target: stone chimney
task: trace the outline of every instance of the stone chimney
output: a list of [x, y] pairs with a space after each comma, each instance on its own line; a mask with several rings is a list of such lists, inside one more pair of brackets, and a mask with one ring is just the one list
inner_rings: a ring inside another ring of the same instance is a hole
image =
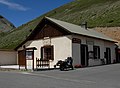
[[87, 30], [87, 22], [82, 22], [81, 27]]

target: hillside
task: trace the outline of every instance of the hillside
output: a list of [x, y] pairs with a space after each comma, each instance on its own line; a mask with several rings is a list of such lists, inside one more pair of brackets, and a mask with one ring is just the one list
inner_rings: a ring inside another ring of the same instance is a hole
[[8, 34], [8, 32], [13, 31], [11, 30], [15, 29], [15, 26], [5, 18], [4, 17], [0, 15], [0, 38]]
[[7, 32], [15, 28], [15, 26], [10, 22], [2, 16], [0, 14], [0, 33], [3, 32]]
[[83, 22], [86, 21], [88, 22], [88, 27], [106, 27], [113, 27], [120, 26], [120, 0], [76, 0], [74, 1], [69, 3], [53, 10], [25, 24], [19, 27], [15, 30], [10, 32], [5, 36], [0, 38], [0, 48], [3, 49], [13, 49], [23, 41], [25, 40], [27, 36], [31, 33], [31, 30], [35, 30], [34, 29], [44, 16], [52, 17], [53, 18], [64, 21], [79, 25]]
[[120, 27], [98, 27], [94, 29], [97, 29], [95, 30], [102, 33], [108, 36], [113, 39], [118, 41], [118, 45], [120, 46]]

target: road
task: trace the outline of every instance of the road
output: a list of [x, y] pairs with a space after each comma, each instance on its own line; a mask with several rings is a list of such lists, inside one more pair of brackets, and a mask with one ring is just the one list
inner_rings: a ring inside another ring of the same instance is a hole
[[110, 65], [100, 66], [94, 67], [90, 67], [84, 68], [68, 71], [51, 70], [49, 71], [37, 71], [29, 73], [25, 72], [8, 72], [0, 71], [0, 88], [120, 88], [120, 64], [114, 64]]

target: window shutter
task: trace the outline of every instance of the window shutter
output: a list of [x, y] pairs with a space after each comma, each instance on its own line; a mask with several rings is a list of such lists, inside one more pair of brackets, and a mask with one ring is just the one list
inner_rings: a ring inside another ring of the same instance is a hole
[[43, 61], [43, 47], [41, 47], [41, 58]]
[[93, 51], [94, 59], [98, 59], [96, 57], [96, 50], [94, 45], [93, 47]]
[[98, 57], [100, 60], [100, 47], [98, 45]]
[[55, 47], [51, 46], [51, 60], [54, 60], [54, 48]]

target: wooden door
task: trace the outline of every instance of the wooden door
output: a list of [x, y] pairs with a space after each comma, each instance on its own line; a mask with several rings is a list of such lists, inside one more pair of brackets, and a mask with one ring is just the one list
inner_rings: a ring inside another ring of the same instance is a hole
[[20, 50], [22, 51], [18, 51], [18, 62], [19, 66], [26, 66], [26, 59], [25, 50]]

